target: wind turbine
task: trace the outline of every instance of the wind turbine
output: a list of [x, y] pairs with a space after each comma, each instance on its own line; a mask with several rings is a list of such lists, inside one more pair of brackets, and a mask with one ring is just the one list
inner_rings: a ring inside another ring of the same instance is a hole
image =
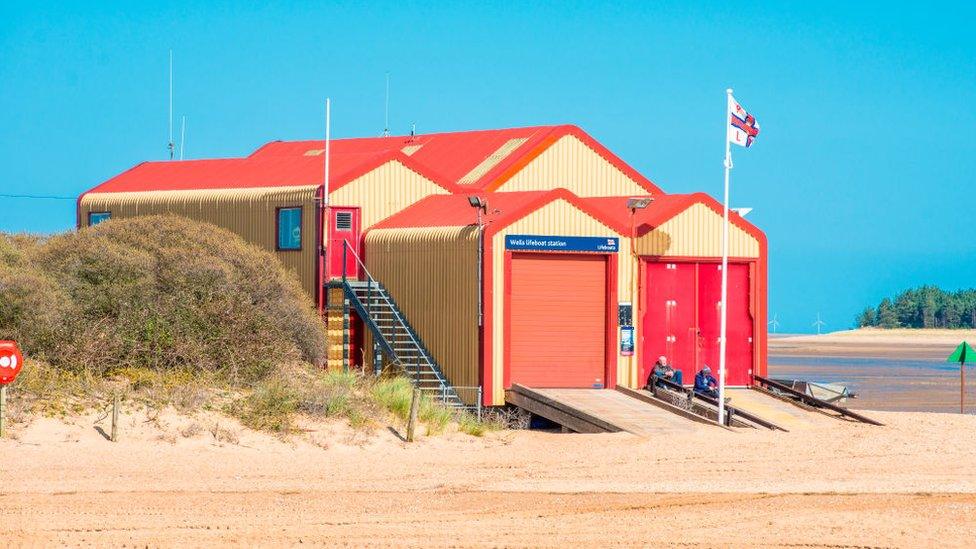
[[817, 334], [821, 336], [821, 327], [827, 324], [823, 321], [822, 322], [820, 314], [818, 311], [817, 315], [817, 319], [813, 324], [817, 329]]
[[773, 319], [768, 322], [768, 323], [772, 328], [773, 333], [776, 333], [779, 325], [778, 318], [778, 314], [774, 314]]

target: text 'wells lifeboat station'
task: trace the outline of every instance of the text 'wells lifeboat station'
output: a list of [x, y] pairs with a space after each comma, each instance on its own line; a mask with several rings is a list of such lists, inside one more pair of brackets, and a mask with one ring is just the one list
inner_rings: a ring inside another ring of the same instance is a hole
[[[243, 158], [144, 162], [83, 193], [77, 202], [80, 228], [116, 218], [169, 213], [212, 223], [274, 253], [297, 276], [327, 318], [330, 341], [329, 368], [401, 368], [421, 387], [458, 406], [506, 404], [506, 391], [515, 384], [536, 388], [642, 388], [658, 355], [666, 355], [687, 381], [705, 365], [718, 366], [721, 308], [722, 205], [706, 194], [667, 194], [579, 128], [565, 125], [330, 141], [329, 186], [325, 185], [324, 141], [270, 142]], [[734, 212], [730, 214], [726, 383], [744, 387], [766, 373], [767, 248], [764, 233]]]

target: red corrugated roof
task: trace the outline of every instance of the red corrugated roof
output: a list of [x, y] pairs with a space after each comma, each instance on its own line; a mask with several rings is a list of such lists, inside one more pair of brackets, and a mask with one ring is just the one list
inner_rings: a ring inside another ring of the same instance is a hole
[[[446, 226], [464, 226], [476, 223], [477, 213], [468, 200], [468, 195], [433, 195], [426, 198], [375, 225], [376, 229], [409, 227]], [[523, 192], [495, 193], [482, 193], [481, 196], [487, 198], [489, 207], [483, 217], [485, 224], [493, 223], [519, 210], [551, 193], [553, 191], [527, 191]]]
[[[631, 234], [631, 211], [626, 207], [628, 197], [612, 197], [580, 198], [564, 188], [550, 191], [475, 193], [430, 196], [377, 224], [368, 230], [382, 229], [466, 226], [477, 224], [477, 214], [468, 201], [468, 197], [477, 195], [488, 202], [487, 214], [483, 217], [486, 238], [490, 238], [496, 232], [557, 199], [564, 199], [625, 237]], [[722, 205], [704, 192], [678, 195], [658, 195], [649, 206], [635, 213], [636, 236], [642, 236], [695, 204], [703, 204], [718, 214], [722, 213]], [[734, 212], [730, 212], [730, 222], [757, 239], [761, 250], [766, 250], [766, 236], [761, 230]]]
[[[477, 131], [439, 133], [414, 136], [338, 139], [330, 143], [332, 183], [333, 190], [391, 159], [395, 159], [452, 192], [466, 192], [474, 190], [494, 191], [519, 170], [563, 136], [574, 135], [653, 194], [662, 193], [657, 187], [576, 126], [560, 125]], [[142, 163], [87, 192], [147, 191], [289, 186], [322, 184], [324, 141], [277, 141], [266, 144], [246, 158]], [[514, 138], [525, 140], [469, 185], [453, 185]], [[403, 152], [405, 147], [418, 147], [408, 155]]]
[[[692, 203], [692, 195], [684, 194], [674, 194], [672, 195], [657, 195], [646, 208], [637, 210], [634, 215], [634, 223], [638, 234], [642, 234], [662, 223], [672, 216], [676, 209], [682, 210]], [[626, 223], [628, 227], [628, 234], [631, 221], [631, 211], [626, 207], [629, 197], [591, 197], [581, 199], [608, 216]]]
[[[653, 202], [645, 208], [636, 211], [634, 219], [634, 226], [636, 235], [641, 236], [652, 230], [694, 204], [700, 203], [705, 205], [717, 213], [722, 213], [722, 205], [710, 196], [704, 193], [699, 192], [688, 194], [656, 195]], [[626, 225], [626, 231], [629, 235], [631, 228], [631, 211], [626, 207], [628, 197], [591, 197], [580, 199], [585, 203], [600, 211], [606, 216]], [[730, 211], [730, 222], [763, 241], [765, 237], [760, 230], [733, 211]]]
[[548, 191], [499, 192], [491, 193], [472, 193], [430, 196], [375, 225], [373, 229], [464, 226], [477, 224], [477, 214], [467, 197], [477, 195], [488, 202], [487, 213], [482, 218], [486, 226], [497, 230], [529, 214], [554, 200], [563, 199], [617, 231], [626, 234], [629, 226], [622, 223], [620, 218], [615, 219], [604, 210], [596, 208], [564, 188]]
[[[411, 153], [410, 157], [444, 179], [456, 183], [512, 139], [525, 139], [524, 143], [516, 147], [479, 178], [464, 187], [488, 190], [495, 190], [518, 170], [563, 136], [574, 135], [650, 192], [656, 194], [662, 192], [659, 188], [579, 128], [571, 125], [553, 125], [503, 129], [437, 133], [412, 136], [336, 139], [330, 145], [331, 150], [341, 153], [368, 153], [390, 151], [400, 151], [409, 146], [420, 147]], [[251, 158], [275, 156], [301, 156], [312, 150], [321, 150], [324, 146], [324, 140], [305, 141], [279, 141], [268, 143], [252, 153]]]
[[[208, 189], [221, 189], [321, 185], [324, 179], [324, 155], [302, 156], [275, 155], [241, 158], [181, 161], [144, 162], [88, 191], [95, 192], [154, 191]], [[336, 190], [357, 177], [389, 161], [394, 159], [421, 173], [425, 169], [401, 153], [389, 152], [355, 153], [340, 153], [332, 152], [330, 168], [331, 190]], [[432, 178], [437, 183], [452, 191], [456, 190], [454, 186]]]

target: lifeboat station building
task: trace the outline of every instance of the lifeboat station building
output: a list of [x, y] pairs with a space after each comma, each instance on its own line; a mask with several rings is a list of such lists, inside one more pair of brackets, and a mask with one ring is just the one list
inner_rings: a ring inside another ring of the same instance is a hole
[[[722, 228], [721, 205], [707, 194], [668, 194], [576, 126], [565, 125], [375, 138], [337, 139], [330, 143], [330, 182], [324, 186], [324, 141], [274, 141], [241, 158], [141, 163], [82, 194], [78, 201], [78, 227], [131, 216], [171, 213], [221, 226], [274, 253], [297, 276], [329, 322], [330, 367], [397, 368], [451, 405], [506, 405], [506, 391], [516, 385], [541, 388], [642, 388], [658, 355], [666, 355], [688, 382], [703, 365], [718, 365]], [[730, 216], [727, 384], [747, 386], [766, 373], [766, 239], [760, 230], [733, 212]]]

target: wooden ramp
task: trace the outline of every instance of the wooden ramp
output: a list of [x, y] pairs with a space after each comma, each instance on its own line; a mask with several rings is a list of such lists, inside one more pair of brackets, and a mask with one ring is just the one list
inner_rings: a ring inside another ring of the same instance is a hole
[[730, 404], [738, 408], [765, 419], [787, 430], [800, 430], [824, 423], [825, 416], [814, 411], [806, 410], [794, 404], [775, 397], [760, 390], [749, 388], [726, 388], [725, 395], [731, 399]]
[[[617, 386], [617, 390], [681, 415], [711, 424], [717, 424], [718, 416], [718, 401], [707, 396], [693, 393], [691, 389], [659, 378], [652, 387], [636, 391]], [[787, 431], [789, 430], [770, 420], [728, 403], [726, 407], [726, 428], [756, 428]]]
[[582, 433], [617, 432], [623, 431], [645, 437], [659, 435], [691, 432], [705, 427], [690, 420], [614, 390], [602, 389], [552, 389], [530, 388], [516, 384], [506, 392], [506, 401], [525, 410], [559, 424], [572, 431]]

